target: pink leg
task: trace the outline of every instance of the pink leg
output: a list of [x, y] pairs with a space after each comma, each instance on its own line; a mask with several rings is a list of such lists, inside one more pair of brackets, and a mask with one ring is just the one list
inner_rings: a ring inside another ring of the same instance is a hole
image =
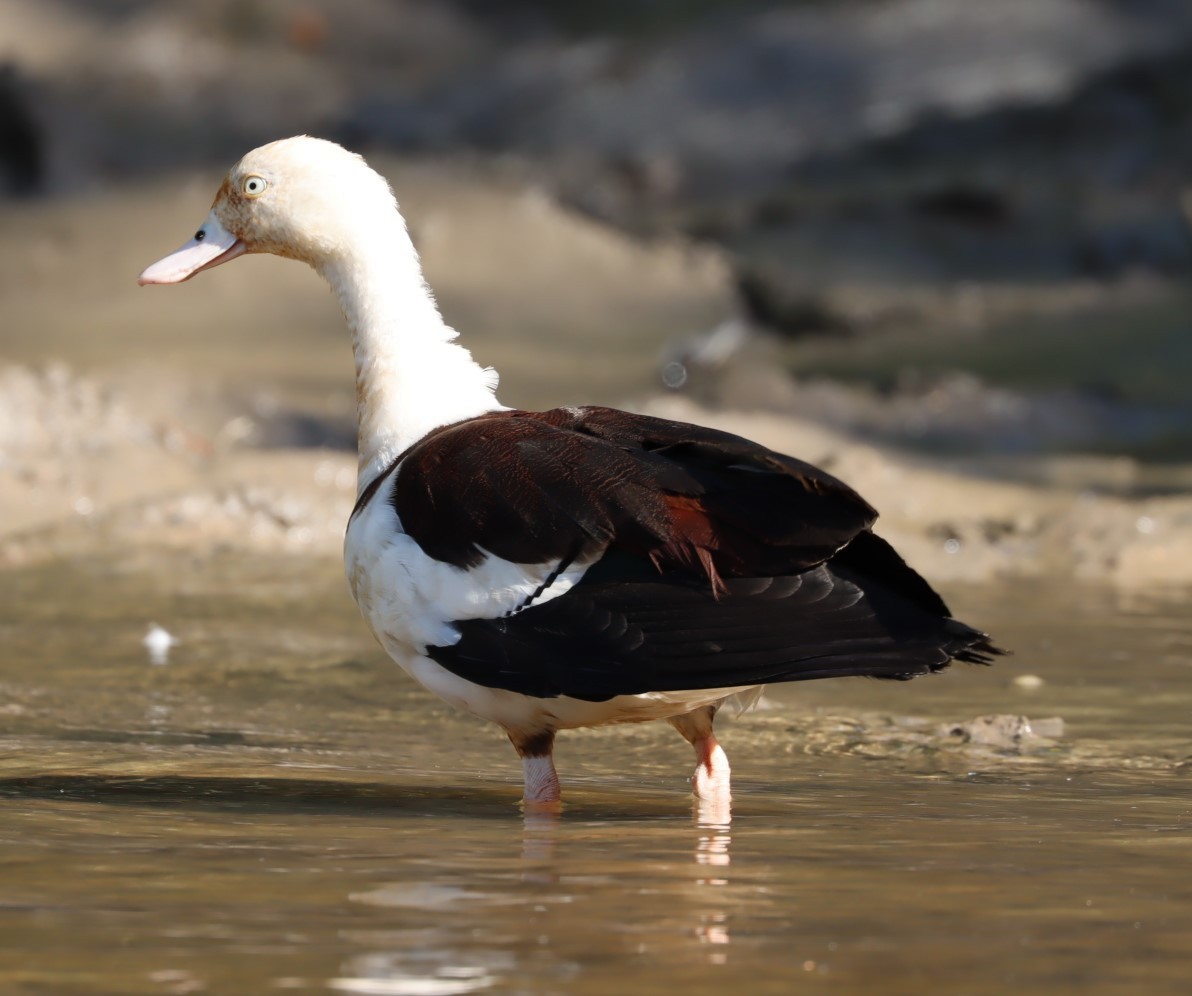
[[530, 735], [523, 735], [509, 732], [510, 739], [523, 762], [524, 784], [523, 802], [527, 810], [546, 811], [558, 811], [561, 807], [561, 790], [552, 755], [555, 734], [552, 730]]
[[696, 753], [697, 764], [692, 781], [694, 793], [700, 804], [700, 817], [702, 821], [707, 814], [709, 822], [727, 822], [731, 809], [731, 770], [725, 753], [718, 743], [713, 732], [713, 720], [716, 709], [710, 705], [681, 716], [669, 718], [669, 722], [693, 747]]

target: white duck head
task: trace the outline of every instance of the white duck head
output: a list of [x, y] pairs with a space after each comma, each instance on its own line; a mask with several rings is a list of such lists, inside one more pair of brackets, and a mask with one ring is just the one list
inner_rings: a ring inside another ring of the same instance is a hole
[[303, 135], [276, 141], [249, 152], [226, 175], [208, 215], [191, 240], [141, 273], [139, 284], [176, 284], [246, 253], [269, 253], [306, 262], [324, 273], [328, 266], [371, 248], [369, 234], [383, 234], [391, 240], [393, 223], [404, 227], [389, 183], [356, 155], [331, 142]]
[[468, 352], [452, 342], [456, 334], [443, 320], [422, 275], [420, 262], [388, 182], [358, 156], [329, 141], [302, 136], [272, 142], [245, 155], [226, 175], [206, 219], [190, 241], [140, 273], [139, 284], [176, 284], [247, 253], [268, 253], [309, 263], [331, 284], [339, 299], [353, 337], [357, 385], [361, 482], [432, 428], [502, 407], [495, 400], [496, 373], [475, 363]]

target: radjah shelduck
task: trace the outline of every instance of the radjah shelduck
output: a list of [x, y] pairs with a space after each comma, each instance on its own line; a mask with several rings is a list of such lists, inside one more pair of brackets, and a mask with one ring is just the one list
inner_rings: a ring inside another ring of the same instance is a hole
[[730, 765], [712, 730], [716, 712], [728, 698], [755, 696], [764, 683], [860, 675], [902, 680], [941, 670], [954, 660], [986, 664], [997, 651], [985, 634], [953, 619], [937, 593], [871, 530], [876, 511], [847, 485], [815, 467], [725, 432], [598, 406], [534, 412], [508, 408], [496, 399], [497, 374], [478, 365], [441, 318], [390, 186], [363, 159], [328, 141], [297, 136], [254, 149], [229, 171], [195, 237], [141, 274], [141, 284], [174, 284], [247, 253], [270, 253], [306, 262], [328, 281], [340, 301], [352, 337], [356, 376], [359, 461], [358, 496], [344, 539], [347, 578], [364, 618], [384, 649], [417, 682], [454, 705], [502, 726], [523, 761], [525, 804], [549, 809], [559, 805], [560, 789], [551, 754], [557, 731], [613, 723], [666, 720], [696, 749], [696, 797], [727, 813]]

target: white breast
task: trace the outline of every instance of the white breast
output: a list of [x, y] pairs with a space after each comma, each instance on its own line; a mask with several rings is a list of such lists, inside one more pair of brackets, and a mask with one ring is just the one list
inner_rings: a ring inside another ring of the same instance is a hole
[[386, 499], [398, 468], [379, 486], [372, 499], [350, 520], [345, 539], [345, 567], [350, 587], [365, 619], [386, 648], [397, 647], [406, 653], [422, 654], [427, 646], [448, 646], [460, 639], [452, 621], [479, 618], [498, 618], [530, 603], [537, 604], [566, 593], [583, 576], [587, 565], [572, 566], [552, 578], [559, 565], [558, 561], [527, 565], [517, 564], [489, 555], [475, 568], [462, 568], [430, 558], [405, 531], [394, 508]]

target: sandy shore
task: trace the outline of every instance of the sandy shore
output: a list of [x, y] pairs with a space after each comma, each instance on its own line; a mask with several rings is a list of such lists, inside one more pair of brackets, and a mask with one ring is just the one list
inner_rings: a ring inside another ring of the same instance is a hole
[[[137, 289], [134, 276], [142, 266], [184, 240], [205, 211], [216, 177], [204, 174], [69, 202], [29, 203], [0, 217], [0, 289], [5, 301], [5, 349], [0, 376], [0, 563], [11, 566], [82, 553], [117, 557], [230, 548], [335, 557], [355, 491], [355, 460], [350, 451], [351, 366], [341, 318], [324, 286], [303, 267], [273, 259], [247, 259], [173, 290]], [[680, 396], [655, 397], [652, 376], [665, 344], [678, 334], [709, 327], [732, 311], [728, 270], [716, 256], [681, 245], [644, 246], [565, 211], [511, 179], [456, 164], [391, 160], [382, 164], [407, 204], [439, 302], [479, 358], [501, 369], [506, 402], [529, 407], [578, 402], [622, 403], [665, 416], [717, 425], [821, 465], [852, 484], [883, 513], [878, 529], [932, 579], [972, 581], [1047, 576], [1131, 586], [1192, 583], [1192, 496], [1124, 500], [1071, 487], [1027, 487], [950, 465], [877, 448], [795, 417], [702, 409]]]
[[[169, 551], [259, 550], [323, 557], [336, 557], [355, 492], [355, 458], [349, 451], [307, 448], [257, 449], [235, 439], [236, 417], [215, 440], [140, 414], [114, 389], [62, 369], [39, 374], [12, 367], [0, 372], [0, 393], [7, 407], [0, 472], [0, 504], [5, 510], [0, 539], [0, 563], [15, 566], [54, 557], [99, 554], [124, 560]], [[684, 400], [667, 396], [637, 406], [653, 414], [717, 425], [819, 464], [851, 483], [882, 511], [879, 529], [918, 568], [933, 579], [978, 582], [1019, 577], [1057, 577], [1130, 586], [1192, 583], [1192, 499], [1181, 497], [1128, 500], [1054, 488], [1042, 489], [954, 473], [944, 465], [880, 450], [803, 421], [769, 415], [704, 410]], [[18, 413], [25, 419], [10, 431]]]

